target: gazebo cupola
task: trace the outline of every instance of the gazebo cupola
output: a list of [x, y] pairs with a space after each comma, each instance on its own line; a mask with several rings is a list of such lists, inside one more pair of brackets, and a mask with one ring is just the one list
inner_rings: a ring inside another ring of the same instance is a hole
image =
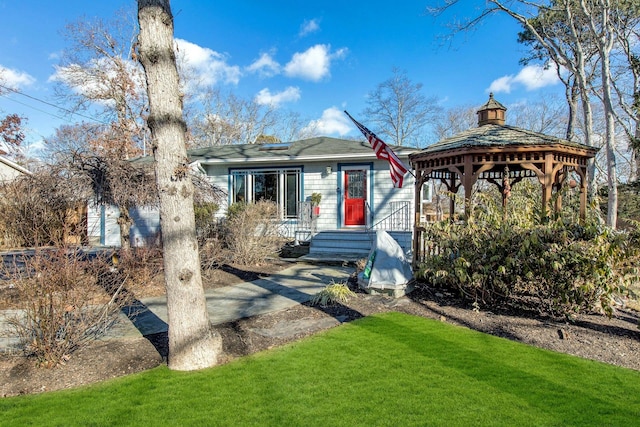
[[490, 93], [489, 101], [484, 105], [477, 111], [478, 117], [478, 126], [483, 126], [488, 124], [505, 125], [505, 115], [507, 108], [493, 98], [493, 93]]

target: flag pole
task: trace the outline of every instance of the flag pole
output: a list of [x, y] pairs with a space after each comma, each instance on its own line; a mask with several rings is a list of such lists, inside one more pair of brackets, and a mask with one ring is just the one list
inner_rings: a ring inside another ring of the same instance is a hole
[[[347, 111], [348, 110], [343, 110], [343, 111], [351, 120], [362, 133], [366, 136], [368, 134], [372, 135], [376, 138], [378, 138], [375, 134], [370, 131], [361, 124], [354, 119]], [[407, 168], [407, 172], [409, 172], [414, 178], [415, 179], [416, 177], [412, 170], [408, 169]]]

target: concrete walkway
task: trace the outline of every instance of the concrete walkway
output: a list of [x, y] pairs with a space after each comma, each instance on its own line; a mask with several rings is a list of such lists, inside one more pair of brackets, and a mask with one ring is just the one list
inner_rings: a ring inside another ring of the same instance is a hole
[[[207, 307], [212, 324], [219, 324], [243, 318], [285, 309], [310, 300], [312, 296], [332, 282], [339, 283], [347, 281], [354, 268], [340, 265], [296, 263], [284, 270], [267, 278], [212, 290], [206, 292]], [[108, 333], [107, 338], [136, 337], [168, 331], [166, 297], [153, 297], [137, 301], [121, 314], [121, 319]], [[11, 351], [17, 343], [17, 339], [13, 337], [7, 324], [7, 317], [16, 314], [15, 310], [0, 312], [0, 351]]]

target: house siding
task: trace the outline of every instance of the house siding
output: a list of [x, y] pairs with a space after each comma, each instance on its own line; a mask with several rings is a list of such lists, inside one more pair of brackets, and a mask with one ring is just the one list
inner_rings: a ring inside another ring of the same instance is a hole
[[[211, 183], [227, 193], [220, 202], [216, 217], [223, 218], [226, 214], [231, 198], [231, 172], [235, 170], [253, 170], [287, 168], [300, 168], [302, 172], [300, 179], [300, 202], [309, 201], [313, 193], [321, 193], [320, 214], [309, 224], [303, 224], [296, 218], [286, 218], [281, 221], [281, 230], [284, 236], [294, 239], [308, 240], [313, 232], [343, 228], [343, 172], [345, 167], [361, 167], [368, 170], [367, 179], [367, 195], [372, 217], [367, 219], [367, 226], [373, 226], [391, 214], [393, 202], [407, 202], [409, 210], [409, 222], [413, 222], [414, 180], [411, 174], [406, 174], [403, 189], [394, 188], [390, 176], [388, 162], [376, 158], [368, 143], [360, 141], [340, 140], [324, 137], [292, 142], [290, 150], [260, 150], [260, 146], [232, 146], [212, 147], [191, 152], [194, 163], [200, 163]], [[159, 235], [159, 228], [153, 221], [159, 222], [158, 216], [146, 215], [141, 226], [137, 224], [132, 231], [132, 241], [146, 243]], [[119, 246], [119, 230], [117, 226], [117, 210], [108, 210], [101, 221], [103, 244]], [[399, 157], [408, 165], [407, 150]]]
[[382, 220], [392, 214], [392, 202], [404, 202], [409, 204], [410, 221], [413, 216], [414, 208], [414, 187], [415, 179], [411, 174], [407, 174], [404, 179], [403, 188], [394, 188], [390, 175], [389, 169], [383, 169], [384, 165], [378, 164], [387, 162], [377, 162], [374, 168], [373, 194], [369, 201], [372, 211], [374, 224]]
[[[120, 230], [117, 221], [120, 212], [119, 209], [113, 206], [103, 206], [89, 205], [87, 216], [88, 228], [88, 237], [90, 245], [96, 245], [114, 247], [118, 247], [121, 245], [120, 238]], [[130, 232], [130, 238], [133, 246], [137, 247], [152, 246], [160, 243], [160, 235], [159, 212], [156, 208], [135, 208], [131, 209], [131, 216], [134, 222]]]

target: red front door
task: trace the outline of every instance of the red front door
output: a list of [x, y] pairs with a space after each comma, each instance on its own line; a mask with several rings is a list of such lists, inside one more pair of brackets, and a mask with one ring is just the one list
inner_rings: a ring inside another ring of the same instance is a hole
[[344, 190], [345, 197], [344, 202], [345, 222], [345, 226], [362, 226], [366, 225], [366, 211], [365, 207], [366, 197], [366, 170], [344, 170]]

